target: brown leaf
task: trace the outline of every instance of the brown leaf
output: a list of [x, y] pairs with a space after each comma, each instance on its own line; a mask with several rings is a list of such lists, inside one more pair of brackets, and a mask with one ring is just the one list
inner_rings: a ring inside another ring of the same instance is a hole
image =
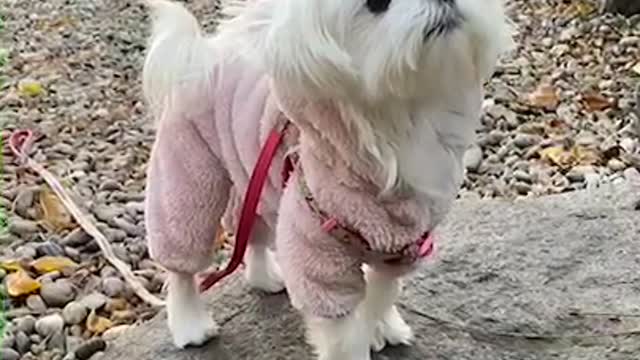
[[591, 92], [583, 95], [582, 97], [582, 101], [585, 107], [589, 112], [602, 111], [611, 107], [614, 105], [614, 102], [606, 98], [600, 94], [595, 93]]
[[33, 279], [25, 270], [20, 270], [16, 272], [8, 275], [6, 281], [7, 288], [8, 294], [12, 297], [18, 297], [29, 294], [37, 292], [41, 287], [41, 283]]
[[529, 94], [527, 98], [530, 105], [537, 108], [541, 108], [550, 111], [552, 111], [556, 109], [559, 103], [559, 98], [557, 94], [556, 90], [552, 85], [543, 83], [536, 88], [536, 90]]
[[75, 268], [80, 266], [72, 260], [68, 258], [64, 257], [48, 256], [44, 256], [32, 262], [31, 265], [38, 273], [43, 274], [56, 271], [62, 271], [69, 268]]
[[108, 319], [104, 317], [97, 315], [94, 308], [90, 313], [87, 318], [86, 322], [86, 326], [87, 330], [94, 334], [98, 335], [101, 334], [113, 326], [113, 323]]
[[57, 232], [61, 230], [70, 229], [74, 228], [73, 219], [57, 196], [57, 195], [47, 188], [40, 192], [39, 200], [43, 217], [41, 221], [42, 225], [48, 230], [53, 232]]

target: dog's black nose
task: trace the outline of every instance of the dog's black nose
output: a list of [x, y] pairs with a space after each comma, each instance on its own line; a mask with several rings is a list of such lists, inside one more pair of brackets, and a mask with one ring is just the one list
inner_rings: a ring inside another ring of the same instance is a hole
[[367, 0], [366, 5], [369, 10], [370, 11], [375, 14], [381, 13], [387, 10], [389, 7], [391, 0]]

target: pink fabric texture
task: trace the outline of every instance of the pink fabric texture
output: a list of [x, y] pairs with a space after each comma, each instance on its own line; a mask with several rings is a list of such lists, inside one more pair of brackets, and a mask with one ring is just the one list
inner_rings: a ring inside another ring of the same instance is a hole
[[374, 267], [400, 274], [410, 271], [416, 266], [389, 266], [364, 257], [323, 232], [320, 224], [310, 211], [297, 186], [295, 172], [284, 192], [281, 187], [281, 170], [285, 153], [296, 147], [308, 186], [323, 210], [337, 218], [340, 222], [363, 235], [373, 250], [389, 252], [397, 251], [419, 239], [422, 233], [435, 225], [426, 207], [411, 196], [398, 196], [382, 199], [375, 196], [384, 183], [374, 160], [362, 154], [357, 143], [334, 107], [329, 103], [299, 102], [276, 90], [265, 76], [239, 64], [225, 65], [224, 77], [214, 78], [217, 88], [214, 98], [200, 98], [201, 109], [190, 109], [189, 114], [166, 112], [160, 121], [148, 171], [146, 222], [151, 256], [171, 271], [193, 273], [204, 270], [210, 263], [217, 224], [221, 219], [227, 229], [235, 227], [242, 198], [260, 149], [270, 129], [279, 121], [291, 120], [295, 124], [274, 162], [259, 208], [259, 213], [264, 223], [276, 233], [276, 254], [292, 304], [307, 314], [331, 318], [345, 316], [364, 298], [364, 282], [361, 263], [372, 261]]

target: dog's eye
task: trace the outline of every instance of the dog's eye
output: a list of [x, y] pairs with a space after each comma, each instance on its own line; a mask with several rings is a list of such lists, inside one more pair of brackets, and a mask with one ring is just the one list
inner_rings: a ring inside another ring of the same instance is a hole
[[377, 14], [381, 13], [387, 10], [390, 4], [391, 0], [367, 0], [366, 3], [367, 8], [372, 12], [372, 13]]

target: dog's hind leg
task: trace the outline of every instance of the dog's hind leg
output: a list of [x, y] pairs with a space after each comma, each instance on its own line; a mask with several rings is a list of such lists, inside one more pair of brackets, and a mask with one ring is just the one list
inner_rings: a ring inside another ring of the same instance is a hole
[[208, 267], [212, 263], [216, 231], [228, 201], [231, 184], [226, 170], [204, 140], [198, 128], [189, 119], [161, 119], [152, 151], [148, 175], [146, 206], [146, 222], [150, 256], [170, 271], [167, 301], [168, 325], [175, 345], [181, 348], [201, 345], [218, 333], [218, 327], [206, 310], [205, 305], [198, 292], [193, 276]]
[[251, 240], [245, 256], [246, 269], [245, 270], [245, 277], [249, 285], [253, 288], [272, 293], [276, 293], [281, 291], [285, 288], [281, 273], [273, 252], [269, 246], [275, 243], [275, 233], [265, 222], [260, 216], [256, 221], [252, 234]]

